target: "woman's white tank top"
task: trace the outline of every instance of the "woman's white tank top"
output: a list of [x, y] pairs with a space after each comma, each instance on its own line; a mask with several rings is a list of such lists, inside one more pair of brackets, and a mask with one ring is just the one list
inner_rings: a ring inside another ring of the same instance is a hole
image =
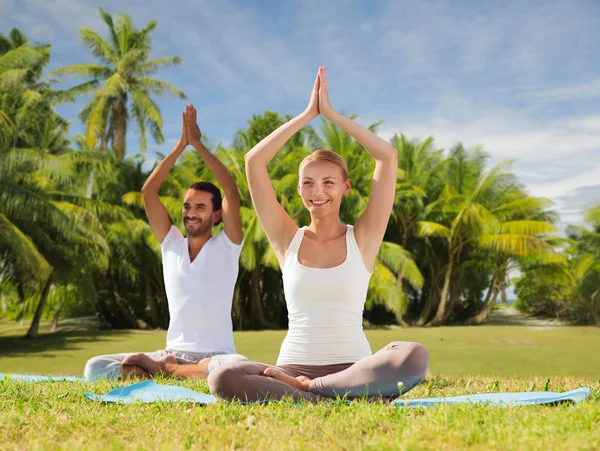
[[347, 226], [346, 237], [347, 258], [341, 265], [330, 268], [311, 268], [301, 265], [298, 260], [298, 252], [306, 228], [299, 228], [290, 244], [286, 253], [283, 274], [284, 292], [288, 311], [289, 327], [287, 335], [282, 344], [277, 364], [295, 364], [324, 365], [342, 363], [352, 363], [371, 355], [371, 349], [362, 328], [362, 316], [371, 274], [366, 268], [355, 238], [353, 226]]

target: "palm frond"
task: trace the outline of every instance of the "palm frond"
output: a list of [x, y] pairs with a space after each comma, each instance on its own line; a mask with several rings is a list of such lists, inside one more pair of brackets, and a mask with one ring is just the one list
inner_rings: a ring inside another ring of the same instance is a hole
[[156, 58], [152, 60], [144, 62], [145, 63], [141, 64], [139, 69], [142, 74], [146, 75], [150, 75], [154, 73], [158, 70], [162, 68], [176, 66], [182, 64], [183, 61], [181, 57], [177, 56], [173, 56], [171, 57], [166, 57]]
[[111, 64], [114, 66], [118, 66], [118, 58], [110, 44], [98, 33], [94, 30], [87, 27], [81, 27], [79, 32], [85, 45], [91, 50], [93, 55], [101, 59], [106, 64]]
[[99, 64], [87, 63], [77, 64], [61, 67], [56, 69], [48, 74], [51, 76], [56, 75], [80, 77], [98, 79], [105, 79], [110, 77], [114, 74], [112, 69]]
[[378, 259], [396, 274], [406, 279], [414, 288], [419, 289], [423, 286], [423, 277], [416, 263], [412, 258], [409, 252], [407, 251], [398, 244], [384, 241], [382, 244], [378, 253]]
[[37, 249], [33, 242], [0, 211], [0, 279], [7, 280], [17, 281], [29, 278], [43, 278], [43, 275], [49, 270], [49, 266], [47, 262]]
[[447, 227], [437, 223], [428, 221], [419, 221], [417, 224], [417, 232], [418, 236], [423, 237], [436, 236], [445, 237], [449, 237], [450, 233], [450, 229]]
[[499, 234], [537, 235], [545, 235], [553, 233], [557, 231], [556, 227], [554, 225], [544, 221], [526, 220], [520, 220], [516, 221], [510, 221], [499, 223], [494, 226], [493, 230]]
[[479, 240], [479, 244], [485, 248], [489, 248], [496, 252], [518, 257], [526, 257], [537, 254], [547, 253], [552, 251], [549, 245], [542, 239], [529, 235], [505, 234], [496, 234], [492, 235], [482, 235]]

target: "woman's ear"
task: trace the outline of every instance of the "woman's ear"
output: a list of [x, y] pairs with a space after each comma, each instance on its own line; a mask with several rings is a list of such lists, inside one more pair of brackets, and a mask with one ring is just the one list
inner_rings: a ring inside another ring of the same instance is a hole
[[345, 187], [344, 194], [345, 196], [349, 195], [351, 188], [351, 183], [350, 179], [346, 179], [345, 183]]

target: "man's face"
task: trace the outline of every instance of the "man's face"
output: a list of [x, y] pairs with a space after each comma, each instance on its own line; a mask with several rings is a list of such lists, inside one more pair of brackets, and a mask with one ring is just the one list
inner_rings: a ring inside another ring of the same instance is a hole
[[220, 212], [213, 212], [212, 194], [208, 192], [189, 189], [184, 198], [184, 203], [182, 213], [184, 224], [189, 237], [200, 236], [207, 233], [211, 233], [212, 227], [220, 219]]

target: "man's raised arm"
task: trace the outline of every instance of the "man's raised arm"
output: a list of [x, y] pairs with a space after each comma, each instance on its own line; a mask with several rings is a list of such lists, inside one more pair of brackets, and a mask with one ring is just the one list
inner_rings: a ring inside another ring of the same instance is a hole
[[171, 152], [166, 156], [150, 175], [141, 190], [143, 196], [145, 208], [151, 229], [159, 242], [161, 244], [171, 228], [171, 223], [166, 210], [159, 197], [159, 190], [179, 157], [183, 152], [188, 144], [186, 129], [185, 114], [182, 114], [182, 134], [178, 142]]
[[224, 191], [224, 196], [222, 204], [222, 219], [224, 226], [224, 231], [229, 239], [236, 244], [241, 244], [243, 239], [243, 234], [240, 213], [240, 203], [239, 192], [234, 179], [222, 162], [205, 147], [201, 141], [201, 132], [197, 123], [197, 115], [196, 110], [193, 105], [189, 105], [186, 110], [185, 118], [186, 122], [187, 137], [189, 142], [199, 153], [208, 168]]

